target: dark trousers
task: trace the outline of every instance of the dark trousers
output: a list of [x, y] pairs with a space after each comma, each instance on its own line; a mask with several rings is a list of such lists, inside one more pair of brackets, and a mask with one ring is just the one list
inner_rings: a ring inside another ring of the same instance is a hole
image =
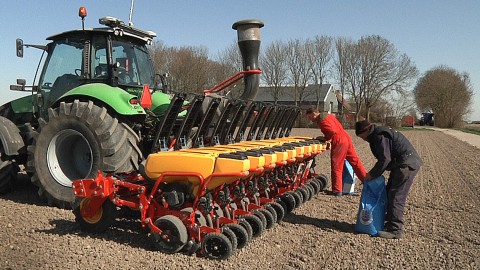
[[385, 230], [389, 231], [398, 232], [402, 232], [404, 228], [404, 209], [407, 197], [415, 176], [419, 170], [412, 170], [407, 167], [405, 168], [396, 168], [391, 170], [387, 185], [386, 186], [388, 201], [387, 211], [385, 219]]

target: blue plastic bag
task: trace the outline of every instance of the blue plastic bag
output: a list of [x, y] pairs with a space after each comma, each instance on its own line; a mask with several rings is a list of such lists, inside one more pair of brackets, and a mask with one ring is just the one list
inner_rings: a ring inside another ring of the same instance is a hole
[[356, 181], [356, 176], [350, 163], [346, 160], [345, 159], [342, 177], [343, 185], [343, 194], [354, 194], [354, 189]]
[[355, 232], [364, 233], [374, 236], [384, 229], [384, 222], [387, 204], [387, 198], [384, 175], [379, 177], [365, 182], [363, 188], [355, 228]]

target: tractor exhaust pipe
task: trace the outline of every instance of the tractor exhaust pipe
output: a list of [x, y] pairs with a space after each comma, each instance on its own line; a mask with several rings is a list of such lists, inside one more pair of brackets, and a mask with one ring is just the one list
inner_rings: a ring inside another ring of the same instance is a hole
[[[252, 19], [247, 20], [242, 20], [237, 22], [232, 25], [232, 29], [237, 30], [238, 43], [242, 58], [244, 71], [253, 70], [258, 70], [258, 60], [260, 45], [260, 28], [264, 26], [263, 21]], [[240, 98], [243, 100], [253, 100], [258, 92], [260, 78], [260, 74], [245, 74], [244, 79], [245, 88], [243, 93]]]

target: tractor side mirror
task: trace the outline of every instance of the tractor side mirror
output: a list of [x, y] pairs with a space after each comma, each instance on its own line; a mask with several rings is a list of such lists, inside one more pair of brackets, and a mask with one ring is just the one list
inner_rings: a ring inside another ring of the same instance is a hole
[[16, 39], [16, 53], [17, 57], [23, 58], [23, 49], [24, 45], [23, 44], [23, 40], [21, 39]]
[[17, 85], [10, 85], [10, 90], [19, 91], [25, 91], [26, 80], [24, 79], [17, 79]]
[[17, 84], [23, 86], [27, 85], [26, 84], [26, 80], [24, 79], [17, 79]]

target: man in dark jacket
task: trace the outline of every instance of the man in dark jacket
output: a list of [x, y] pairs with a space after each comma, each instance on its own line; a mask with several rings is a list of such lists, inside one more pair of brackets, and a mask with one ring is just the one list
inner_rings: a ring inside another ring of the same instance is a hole
[[379, 177], [385, 170], [390, 171], [390, 175], [386, 186], [388, 201], [387, 211], [385, 219], [385, 230], [379, 232], [379, 236], [383, 238], [396, 239], [402, 238], [404, 233], [404, 209], [407, 197], [415, 176], [423, 163], [422, 160], [412, 145], [404, 135], [399, 132], [387, 127], [377, 126], [368, 122], [364, 120], [356, 123], [355, 128], [356, 135], [369, 143], [371, 150], [377, 161], [373, 167], [366, 175], [365, 180], [366, 181]]

